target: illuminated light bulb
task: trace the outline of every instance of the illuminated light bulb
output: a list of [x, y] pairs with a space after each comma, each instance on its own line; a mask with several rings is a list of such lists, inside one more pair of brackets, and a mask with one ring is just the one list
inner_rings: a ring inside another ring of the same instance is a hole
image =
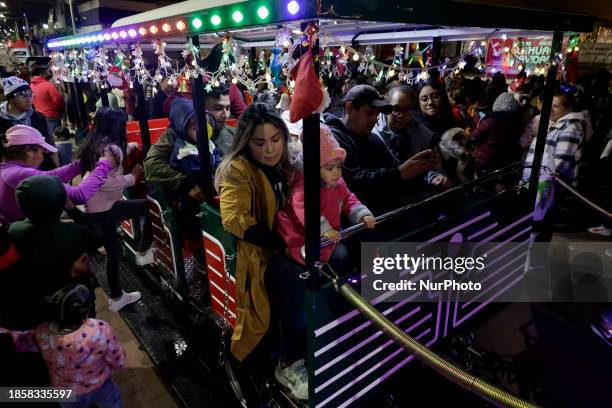
[[162, 26], [162, 30], [165, 32], [169, 32], [171, 30], [171, 26], [167, 23], [164, 23]]
[[127, 36], [127, 32], [123, 30], [122, 29], [119, 34], [122, 39], [125, 39]]
[[355, 53], [352, 58], [354, 62], [355, 61], [359, 61], [360, 57], [359, 54]]
[[298, 13], [300, 9], [300, 5], [299, 4], [296, 0], [291, 0], [287, 5], [287, 11], [292, 15], [294, 15]]
[[491, 73], [496, 73], [497, 72], [496, 68], [491, 68]]
[[454, 73], [457, 74], [459, 74], [460, 70], [459, 69], [455, 69]]
[[504, 52], [507, 53], [510, 51], [509, 47], [504, 47]]
[[158, 30], [157, 26], [153, 25], [151, 26], [150, 26], [149, 30], [151, 34], [155, 34], [159, 31]]
[[232, 20], [236, 23], [240, 23], [243, 19], [244, 17], [242, 13], [238, 10], [236, 10], [232, 15]]
[[290, 85], [291, 88], [294, 88], [295, 86], [295, 80], [291, 80], [289, 85]]
[[396, 74], [395, 73], [394, 69], [390, 69], [388, 72], [388, 77], [392, 77]]
[[110, 58], [106, 55], [104, 56], [105, 60], [108, 60]]
[[265, 78], [267, 82], [271, 81], [272, 77], [271, 77], [270, 73], [266, 73], [265, 76]]
[[182, 31], [186, 28], [186, 24], [182, 21], [178, 21], [176, 24], [176, 28], [181, 31]]
[[215, 80], [213, 84], [215, 87], [219, 87], [220, 84], [218, 80]]
[[105, 33], [103, 36], [106, 41], [110, 40], [111, 39], [111, 35], [109, 33]]
[[573, 49], [571, 46], [570, 48], [568, 48], [567, 52], [570, 53], [574, 50]]
[[128, 35], [132, 38], [134, 38], [137, 34], [136, 30], [132, 29], [129, 29], [128, 31]]
[[102, 34], [98, 34], [97, 37], [97, 41], [100, 42], [104, 41], [104, 36]]
[[116, 40], [117, 38], [118, 40], [119, 36], [117, 32], [113, 32], [111, 35], [112, 38]]
[[221, 17], [218, 15], [216, 14], [212, 16], [210, 20], [214, 27], [215, 26], [219, 26], [217, 25], [221, 24]]
[[291, 44], [289, 40], [285, 40], [283, 43], [283, 47], [285, 48], [289, 48], [291, 45]]
[[238, 83], [238, 79], [236, 78], [232, 78], [232, 81], [230, 81], [234, 84], [237, 84]]
[[484, 41], [481, 41], [480, 45], [482, 46], [486, 46], [486, 41], [482, 40]]
[[475, 41], [473, 40], [471, 41], [470, 42], [470, 48], [474, 46], [475, 45]]
[[165, 47], [168, 45], [164, 42], [162, 42], [162, 47], [166, 48]]
[[257, 14], [259, 18], [263, 20], [264, 19], [268, 18], [269, 14], [269, 11], [267, 7], [263, 6], [262, 6], [257, 9]]
[[144, 27], [140, 27], [138, 30], [138, 32], [141, 36], [145, 36], [147, 33], [147, 31]]
[[129, 88], [133, 88], [133, 83], [130, 82], [129, 87]]
[[157, 78], [159, 79], [157, 80], [162, 80], [163, 78], [164, 77], [160, 74], [158, 74]]
[[523, 70], [523, 66], [519, 64], [517, 68], [519, 71]]
[[577, 52], [579, 51], [579, 47], [577, 45], [575, 48], [574, 46], [574, 51]]
[[196, 17], [191, 22], [192, 26], [196, 29], [200, 29], [202, 26], [202, 20]]

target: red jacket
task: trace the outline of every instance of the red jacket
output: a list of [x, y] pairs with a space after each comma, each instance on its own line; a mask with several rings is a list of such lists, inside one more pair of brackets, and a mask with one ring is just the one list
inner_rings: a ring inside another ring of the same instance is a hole
[[59, 119], [64, 111], [64, 101], [61, 94], [53, 84], [42, 76], [33, 76], [31, 82], [31, 87], [33, 94], [33, 103], [36, 110], [48, 118]]
[[[287, 245], [291, 257], [299, 263], [304, 264], [300, 251], [305, 242], [304, 229], [305, 220], [304, 209], [304, 182], [303, 175], [297, 172], [285, 207], [276, 214], [276, 229]], [[352, 224], [356, 224], [365, 216], [372, 215], [368, 208], [364, 206], [348, 188], [341, 177], [335, 187], [328, 187], [322, 186], [320, 190], [321, 235], [331, 229], [340, 231], [341, 227], [340, 221], [341, 213], [348, 217]], [[321, 249], [320, 256], [321, 261], [327, 262], [335, 249], [335, 244]]]

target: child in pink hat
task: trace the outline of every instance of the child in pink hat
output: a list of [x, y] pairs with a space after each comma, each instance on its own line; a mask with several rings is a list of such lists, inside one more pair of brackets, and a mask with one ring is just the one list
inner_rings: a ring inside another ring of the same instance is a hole
[[[320, 168], [321, 186], [320, 190], [321, 236], [335, 243], [340, 242], [340, 218], [342, 213], [348, 217], [353, 224], [362, 223], [369, 228], [374, 228], [376, 221], [370, 210], [360, 202], [357, 198], [347, 187], [342, 177], [342, 164], [346, 156], [346, 151], [341, 148], [326, 125], [320, 123]], [[291, 189], [287, 203], [284, 209], [277, 214], [277, 231], [285, 241], [291, 258], [300, 263], [305, 264], [300, 252], [305, 243], [304, 232], [304, 182], [302, 174], [297, 173], [294, 184]], [[335, 245], [321, 248], [320, 258], [322, 262], [327, 262], [334, 251]]]

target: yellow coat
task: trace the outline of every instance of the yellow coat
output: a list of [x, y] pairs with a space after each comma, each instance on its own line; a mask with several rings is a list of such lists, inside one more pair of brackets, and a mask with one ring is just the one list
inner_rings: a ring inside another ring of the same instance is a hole
[[237, 251], [236, 280], [237, 321], [232, 337], [231, 352], [241, 362], [257, 345], [268, 329], [270, 317], [270, 307], [264, 281], [264, 272], [273, 252], [242, 240], [247, 229], [257, 223], [273, 228], [276, 210], [276, 200], [272, 187], [264, 173], [245, 158], [236, 158], [230, 164], [230, 174], [219, 184], [221, 218], [224, 229], [238, 238]]

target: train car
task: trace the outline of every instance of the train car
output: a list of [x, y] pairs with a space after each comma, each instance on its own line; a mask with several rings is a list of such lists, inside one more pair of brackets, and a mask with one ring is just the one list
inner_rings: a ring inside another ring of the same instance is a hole
[[[463, 327], [496, 310], [494, 301], [502, 296], [509, 296], [520, 283], [529, 267], [529, 257], [536, 191], [534, 184], [491, 190], [491, 183], [509, 177], [519, 178], [523, 165], [513, 165], [378, 217], [377, 229], [386, 239], [373, 245], [374, 251], [384, 253], [391, 242], [421, 242], [420, 251], [439, 243], [514, 243], [515, 252], [498, 254], [494, 261], [501, 265], [495, 274], [484, 277], [470, 272], [461, 278], [466, 281], [488, 282], [488, 290], [474, 295], [442, 289], [424, 290], [390, 304], [385, 295], [365, 301], [358, 293], [369, 272], [355, 263], [352, 273], [339, 276], [318, 261], [320, 248], [330, 244], [319, 239], [318, 190], [311, 189], [313, 177], [318, 177], [311, 160], [320, 146], [311, 129], [318, 129], [319, 116], [315, 114], [305, 119], [306, 245], [304, 253], [308, 283], [307, 299], [309, 400], [306, 405], [315, 408], [365, 406], [376, 401], [388, 386], [395, 383], [407, 369], [426, 369], [411, 362], [419, 360], [483, 399], [502, 406], [534, 406], [428, 353]], [[489, 6], [475, 6], [454, 2], [409, 4], [400, 0], [382, 4], [333, 1], [219, 2], [209, 8], [191, 0], [117, 21], [110, 29], [86, 34], [87, 40], [80, 43], [81, 35], [53, 40], [48, 46], [52, 49], [83, 47], [92, 37], [96, 46], [110, 47], [115, 43], [130, 43], [161, 38], [169, 47], [182, 45], [186, 36], [194, 46], [208, 47], [211, 33], [233, 32], [240, 37], [240, 45], [248, 48], [273, 46], [275, 25], [317, 23], [319, 30], [331, 33], [328, 43], [340, 45], [338, 38], [352, 38], [352, 45], [448, 39], [481, 38], [493, 29], [502, 27], [515, 34], [536, 30], [554, 31], [553, 43], [558, 49], [562, 31], [591, 31], [592, 19], [586, 16], [523, 10]], [[165, 198], [161, 189], [149, 183], [144, 190], [128, 192], [134, 197], [146, 197], [149, 201], [149, 218], [153, 237], [152, 256], [147, 259], [139, 255], [132, 244], [142, 231], [134, 220], [123, 223], [126, 253], [132, 254], [135, 263], [148, 270], [176, 301], [193, 306], [201, 316], [193, 320], [212, 319], [220, 334], [219, 343], [227, 342], [236, 321], [236, 238], [223, 229], [218, 204], [212, 196], [200, 209], [202, 269], [187, 264], [195, 261], [185, 256], [174, 211]], [[227, 347], [221, 347], [228, 382], [242, 406], [302, 405], [284, 392], [282, 398], [270, 390], [270, 362], [263, 361], [260, 368], [240, 366], [231, 361]], [[138, 126], [131, 124], [128, 133], [131, 141], [141, 142], [145, 151], [168, 123], [141, 120]], [[361, 227], [352, 227], [341, 232], [343, 240], [355, 255], [369, 236]], [[202, 78], [192, 78], [194, 90], [202, 90]], [[195, 97], [194, 108], [204, 111], [201, 98]], [[204, 133], [205, 117], [198, 116], [198, 128]], [[446, 275], [430, 275], [433, 282], [443, 281]], [[264, 372], [263, 380], [244, 371]], [[204, 183], [210, 183], [210, 174], [203, 174]], [[541, 131], [537, 139], [545, 140], [545, 131]]]

